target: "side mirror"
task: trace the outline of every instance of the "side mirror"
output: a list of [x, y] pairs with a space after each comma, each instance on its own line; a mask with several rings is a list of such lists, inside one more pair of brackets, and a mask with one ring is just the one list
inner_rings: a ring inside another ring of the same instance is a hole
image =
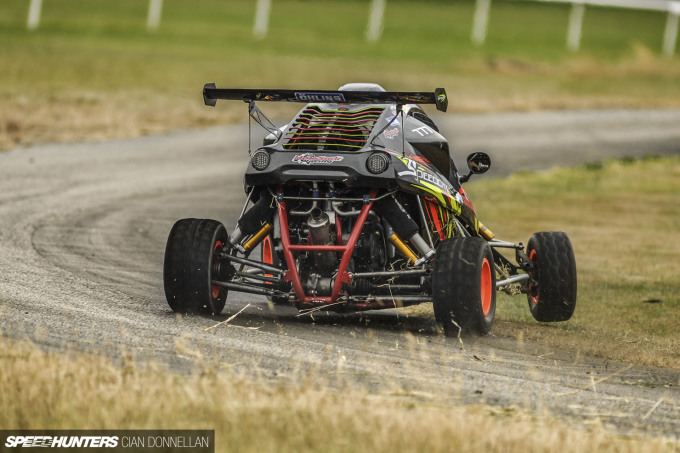
[[491, 165], [491, 160], [489, 155], [483, 152], [476, 152], [471, 154], [467, 158], [467, 163], [470, 173], [460, 178], [461, 183], [467, 182], [473, 174], [482, 174], [486, 172], [490, 169]]

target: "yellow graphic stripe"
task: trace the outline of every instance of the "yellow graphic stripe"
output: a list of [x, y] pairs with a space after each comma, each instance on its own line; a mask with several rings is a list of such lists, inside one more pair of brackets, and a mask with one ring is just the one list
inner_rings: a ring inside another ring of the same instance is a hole
[[439, 200], [442, 204], [446, 205], [445, 199], [442, 196], [442, 192], [438, 191], [436, 187], [422, 181], [421, 180], [419, 185], [413, 184], [411, 185], [416, 188], [427, 192], [431, 194]]
[[449, 194], [442, 191], [437, 187], [424, 181], [420, 181], [420, 184], [424, 185], [436, 192], [437, 199], [441, 201], [443, 206], [450, 210], [454, 212], [455, 215], [460, 215], [461, 211], [461, 207], [454, 198], [449, 195]]

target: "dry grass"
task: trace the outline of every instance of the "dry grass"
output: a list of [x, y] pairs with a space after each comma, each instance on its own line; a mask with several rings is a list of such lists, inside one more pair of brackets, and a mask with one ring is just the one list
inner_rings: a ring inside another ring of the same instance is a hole
[[[439, 86], [447, 87], [451, 98], [451, 110], [462, 112], [486, 112], [514, 110], [620, 108], [680, 108], [680, 91], [666, 86], [680, 79], [680, 64], [672, 65], [643, 52], [642, 56], [614, 64], [607, 64], [588, 58], [576, 58], [561, 64], [533, 64], [528, 66], [515, 60], [498, 58], [488, 60], [474, 59], [461, 63], [465, 70], [432, 68], [427, 72], [410, 75], [377, 68], [369, 63], [354, 63], [355, 71], [351, 76], [341, 72], [350, 62], [341, 60], [327, 63], [323, 71], [316, 70], [318, 61], [307, 58], [271, 58], [292, 78], [315, 72], [315, 81], [309, 82], [281, 81], [276, 74], [268, 72], [254, 77], [252, 83], [235, 82], [233, 86], [296, 87], [331, 89], [349, 80], [375, 80], [389, 87], [417, 89]], [[57, 142], [94, 141], [132, 137], [181, 129], [197, 128], [246, 121], [246, 108], [239, 103], [222, 103], [216, 110], [203, 106], [200, 94], [203, 82], [188, 77], [178, 92], [148, 88], [126, 87], [116, 90], [81, 90], [74, 87], [63, 87], [44, 93], [36, 92], [17, 95], [18, 88], [6, 85], [0, 92], [0, 150], [40, 143]], [[241, 67], [253, 65], [249, 56], [234, 60], [234, 64]], [[269, 113], [273, 106], [268, 104], [265, 108]]]
[[103, 358], [79, 354], [71, 357], [46, 353], [29, 344], [0, 339], [0, 428], [5, 429], [188, 429], [216, 429], [217, 451], [296, 451], [361, 451], [384, 452], [409, 451], [459, 451], [546, 452], [554, 451], [643, 452], [678, 451], [678, 446], [657, 439], [631, 440], [607, 434], [596, 421], [580, 429], [575, 429], [554, 418], [510, 408], [441, 406], [434, 401], [423, 403], [414, 398], [371, 394], [350, 388], [335, 392], [300, 375], [296, 384], [268, 383], [263, 379], [254, 381], [197, 360], [195, 375], [181, 375], [170, 373], [157, 366], [137, 367], [129, 357], [118, 366]]
[[[122, 93], [70, 92], [57, 94], [47, 101], [36, 103], [25, 97], [0, 101], [0, 150], [8, 150], [19, 144], [25, 146], [53, 142], [101, 141], [119, 138], [126, 138], [166, 132], [179, 129], [197, 128], [235, 122], [244, 120], [244, 109], [238, 110], [233, 106], [211, 111], [190, 100], [165, 97], [156, 97], [149, 93], [131, 91]], [[144, 98], [154, 99], [148, 102]]]

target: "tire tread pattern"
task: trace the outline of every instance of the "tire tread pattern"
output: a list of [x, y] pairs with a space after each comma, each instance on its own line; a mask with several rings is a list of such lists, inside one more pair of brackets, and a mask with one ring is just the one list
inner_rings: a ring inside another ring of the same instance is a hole
[[186, 251], [191, 250], [197, 226], [199, 221], [196, 219], [190, 218], [177, 221], [173, 226], [171, 230], [167, 241], [164, 262], [164, 288], [167, 302], [173, 311], [178, 312], [186, 312], [195, 311], [188, 303], [186, 289], [187, 256]]
[[532, 250], [536, 250], [537, 258], [537, 269], [535, 279], [538, 283], [538, 302], [533, 306], [531, 298], [531, 290], [528, 296], [529, 306], [535, 319], [540, 322], [556, 322], [569, 320], [573, 314], [575, 309], [577, 292], [577, 279], [575, 259], [572, 245], [567, 235], [563, 232], [542, 232], [533, 234], [526, 249], [530, 255]]
[[[443, 325], [445, 334], [454, 336], [461, 332], [474, 332], [480, 334], [485, 334], [489, 332], [495, 315], [496, 293], [495, 284], [495, 273], [493, 269], [493, 255], [487, 242], [480, 238], [452, 238], [443, 241], [437, 248], [432, 279], [432, 290], [434, 311], [437, 322]], [[492, 295], [491, 308], [488, 315], [484, 317], [481, 306], [481, 267], [484, 257], [488, 260], [492, 270]]]
[[177, 222], [173, 227], [169, 235], [166, 251], [164, 266], [164, 283], [167, 302], [173, 311], [185, 313], [196, 313], [219, 314], [222, 310], [226, 301], [226, 290], [222, 290], [219, 299], [212, 299], [211, 281], [213, 248], [217, 240], [225, 242], [228, 237], [223, 225], [218, 221], [206, 219], [184, 219]]

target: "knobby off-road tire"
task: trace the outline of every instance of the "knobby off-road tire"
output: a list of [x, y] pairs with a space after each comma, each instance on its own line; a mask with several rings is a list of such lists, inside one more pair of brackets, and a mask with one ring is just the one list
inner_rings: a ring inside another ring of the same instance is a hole
[[542, 232], [533, 234], [528, 243], [527, 254], [534, 264], [535, 268], [531, 273], [531, 279], [529, 284], [528, 301], [532, 315], [538, 322], [555, 322], [569, 320], [573, 314], [576, 304], [577, 288], [577, 279], [575, 259], [572, 245], [567, 235], [562, 232]]
[[444, 240], [437, 249], [432, 278], [432, 291], [435, 319], [442, 325], [446, 335], [456, 336], [460, 333], [475, 333], [483, 335], [489, 332], [494, 321], [496, 305], [496, 278], [492, 251], [487, 242], [480, 238], [452, 238]]
[[164, 287], [167, 301], [173, 311], [181, 313], [191, 313], [220, 314], [224, 307], [228, 291], [224, 288], [212, 284], [213, 274], [221, 268], [215, 252], [221, 252], [228, 239], [227, 232], [221, 223], [213, 220], [191, 219], [182, 219], [175, 223], [169, 235], [166, 247], [164, 266]]

